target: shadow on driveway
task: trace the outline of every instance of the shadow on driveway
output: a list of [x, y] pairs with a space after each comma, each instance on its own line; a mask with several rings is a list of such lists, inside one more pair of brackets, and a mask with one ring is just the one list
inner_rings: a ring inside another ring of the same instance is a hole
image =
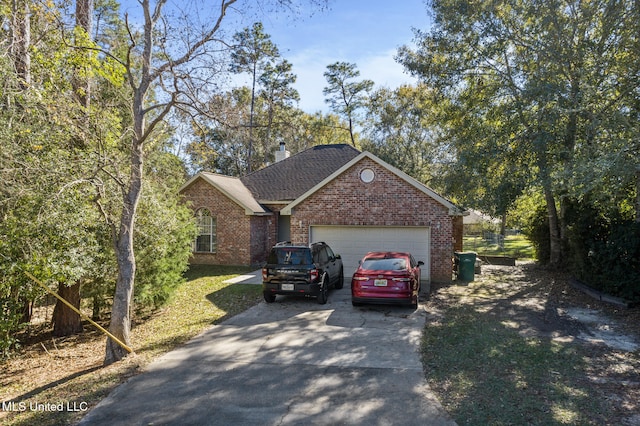
[[414, 311], [406, 308], [380, 306], [357, 308], [351, 307], [350, 292], [347, 288], [331, 292], [327, 305], [319, 305], [312, 299], [279, 296], [275, 304], [262, 303], [208, 330], [182, 347], [165, 355], [149, 366], [148, 370], [119, 387], [84, 418], [80, 424], [212, 424], [274, 425], [280, 424], [455, 425], [431, 392], [424, 378], [418, 350], [426, 312], [420, 308]]

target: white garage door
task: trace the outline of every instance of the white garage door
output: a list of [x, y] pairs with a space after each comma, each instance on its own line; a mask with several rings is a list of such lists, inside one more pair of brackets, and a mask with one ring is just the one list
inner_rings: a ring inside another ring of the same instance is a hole
[[369, 251], [397, 251], [410, 252], [417, 261], [422, 261], [426, 264], [421, 268], [422, 276], [422, 281], [428, 281], [430, 268], [430, 229], [426, 227], [379, 227], [357, 226], [323, 226], [315, 225], [310, 228], [310, 242], [324, 241], [333, 249], [336, 254], [340, 254], [343, 260], [344, 270], [344, 275], [350, 277], [357, 268], [359, 260]]

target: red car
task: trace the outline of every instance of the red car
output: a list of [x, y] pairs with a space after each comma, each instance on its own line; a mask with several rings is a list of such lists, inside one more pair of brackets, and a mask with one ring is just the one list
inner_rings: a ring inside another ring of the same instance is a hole
[[410, 253], [398, 252], [369, 252], [364, 256], [352, 278], [351, 286], [352, 296], [352, 305], [357, 306], [364, 303], [397, 304], [409, 304], [413, 309], [417, 309], [421, 273], [420, 266], [424, 265], [423, 261], [417, 262]]

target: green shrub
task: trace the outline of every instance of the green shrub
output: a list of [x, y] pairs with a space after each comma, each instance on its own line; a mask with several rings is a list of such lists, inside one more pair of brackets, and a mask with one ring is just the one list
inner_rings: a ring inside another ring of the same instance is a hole
[[567, 209], [568, 229], [567, 236], [569, 252], [569, 268], [576, 277], [591, 287], [611, 295], [620, 297], [633, 301], [640, 301], [640, 224], [622, 217], [616, 212], [606, 214], [600, 211], [594, 206], [584, 202], [580, 204], [573, 204]]
[[[176, 288], [185, 280], [183, 274], [187, 269], [192, 247], [192, 242], [196, 235], [196, 229], [192, 210], [182, 203], [176, 193], [178, 188], [167, 183], [171, 177], [164, 176], [162, 181], [150, 171], [150, 177], [147, 182], [148, 191], [139, 204], [136, 222], [136, 235], [134, 241], [137, 265], [134, 292], [136, 308], [157, 308], [163, 305], [171, 296]], [[168, 159], [161, 155], [150, 159], [150, 163]]]
[[594, 266], [591, 259], [594, 252], [594, 244], [598, 241], [603, 241], [608, 233], [608, 224], [605, 218], [596, 209], [589, 205], [584, 203], [573, 203], [569, 202], [565, 215], [567, 223], [567, 243], [569, 251], [568, 262], [569, 269], [573, 275], [582, 280], [586, 280], [593, 271]]
[[17, 344], [17, 340], [14, 333], [21, 327], [23, 315], [21, 311], [22, 305], [17, 303], [14, 297], [0, 297], [0, 361], [11, 353], [11, 349]]
[[531, 242], [533, 245], [535, 253], [535, 257], [540, 263], [545, 264], [549, 262], [550, 256], [550, 242], [549, 223], [546, 205], [539, 205], [533, 214], [528, 217], [528, 222], [523, 225], [523, 232]]
[[605, 239], [592, 241], [592, 248], [587, 255], [588, 262], [587, 273], [583, 278], [587, 283], [609, 294], [637, 302], [640, 301], [640, 223], [630, 222], [614, 223]]
[[158, 308], [166, 302], [177, 287], [185, 281], [183, 274], [188, 269], [188, 260], [191, 254], [191, 246], [195, 233], [195, 227], [190, 209], [175, 202], [171, 203], [164, 201], [164, 208], [155, 210], [156, 214], [150, 214], [146, 216], [142, 231], [136, 236], [137, 254], [137, 270], [135, 290], [135, 302], [142, 307], [149, 307]]

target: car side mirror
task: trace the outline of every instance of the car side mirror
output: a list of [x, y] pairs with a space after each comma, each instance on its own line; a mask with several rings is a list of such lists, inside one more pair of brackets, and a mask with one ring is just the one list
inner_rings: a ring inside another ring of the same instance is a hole
[[425, 263], [422, 261], [418, 261], [418, 266], [423, 266]]
[[333, 257], [337, 260], [341, 260], [342, 259], [340, 254], [335, 254], [335, 257]]

